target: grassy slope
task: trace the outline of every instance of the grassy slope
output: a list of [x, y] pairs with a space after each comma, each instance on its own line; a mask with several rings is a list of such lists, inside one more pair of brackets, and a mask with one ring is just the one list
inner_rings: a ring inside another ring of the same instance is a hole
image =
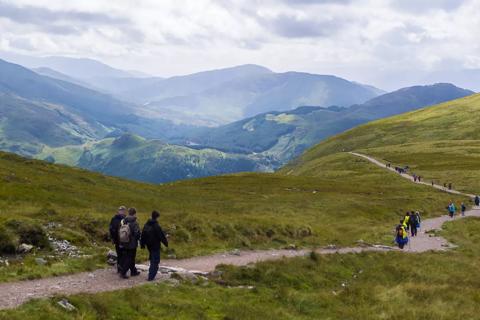
[[[223, 267], [222, 282], [231, 288], [210, 283], [206, 286], [184, 283], [174, 288], [164, 284], [148, 285], [127, 290], [91, 295], [83, 294], [67, 298], [79, 309], [73, 312], [66, 312], [55, 304], [61, 297], [31, 302], [16, 310], [0, 312], [0, 319], [113, 319], [159, 318], [166, 319], [429, 319], [435, 320], [477, 319], [480, 300], [480, 281], [477, 274], [480, 264], [477, 258], [480, 253], [480, 219], [469, 219], [448, 223], [444, 235], [460, 247], [454, 251], [439, 253], [426, 253], [417, 255], [398, 253], [374, 253], [322, 256], [290, 259], [279, 262], [264, 262], [251, 267]], [[239, 285], [254, 285], [254, 290], [238, 288]]]
[[132, 182], [75, 169], [22, 158], [9, 154], [0, 154], [0, 179], [4, 180], [0, 188], [0, 225], [1, 231], [0, 246], [17, 242], [24, 230], [19, 230], [12, 219], [30, 227], [30, 234], [51, 220], [63, 226], [52, 231], [58, 238], [67, 239], [83, 248], [85, 253], [93, 253], [95, 258], [83, 260], [52, 260], [53, 268], [36, 266], [31, 256], [24, 265], [13, 262], [9, 268], [0, 268], [0, 280], [44, 276], [95, 267], [104, 263], [94, 253], [104, 253], [108, 244], [105, 239], [108, 222], [115, 208], [122, 204], [138, 207], [140, 223], [146, 221], [149, 211], [155, 208], [163, 213], [162, 224], [172, 236], [172, 252], [179, 257], [203, 254], [235, 248], [257, 248], [282, 247], [292, 243], [303, 246], [315, 246], [331, 244], [351, 245], [360, 239], [387, 243], [391, 241], [391, 226], [405, 210], [418, 209], [424, 212], [424, 216], [439, 214], [444, 206], [445, 198], [442, 193], [420, 186], [416, 186], [392, 174], [388, 174], [365, 161], [345, 154], [324, 158], [323, 175], [318, 177], [286, 176], [275, 174], [242, 174], [191, 180], [157, 186]]
[[259, 157], [225, 153], [212, 149], [205, 149], [199, 150], [181, 146], [167, 144], [159, 140], [146, 140], [136, 135], [126, 134], [117, 138], [110, 138], [75, 146], [66, 146], [55, 148], [44, 147], [41, 153], [35, 155], [36, 158], [53, 160], [53, 162], [75, 166], [110, 175], [154, 183], [168, 182], [182, 179], [215, 175], [235, 172], [260, 171], [263, 164], [267, 170], [269, 166], [268, 161]]
[[415, 173], [422, 175], [427, 180], [433, 179], [439, 182], [452, 182], [457, 189], [473, 192], [480, 190], [480, 170], [478, 170], [480, 161], [480, 132], [479, 128], [480, 120], [480, 94], [477, 94], [431, 107], [366, 124], [331, 138], [311, 149], [301, 157], [282, 170], [294, 174], [314, 174], [320, 167], [323, 156], [333, 154], [338, 152], [356, 150], [399, 165], [409, 165]]

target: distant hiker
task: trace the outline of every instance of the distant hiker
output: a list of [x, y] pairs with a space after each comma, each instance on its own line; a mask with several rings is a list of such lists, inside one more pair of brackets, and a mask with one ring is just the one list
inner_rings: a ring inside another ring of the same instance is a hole
[[405, 228], [404, 224], [404, 220], [400, 220], [400, 224], [396, 226], [396, 232], [395, 241], [400, 249], [403, 249], [404, 247], [408, 242], [408, 234]]
[[434, 181], [432, 179], [431, 184], [433, 188], [434, 185]]
[[462, 216], [465, 216], [466, 206], [462, 201], [461, 206], [461, 212]]
[[417, 222], [417, 230], [421, 228], [421, 217], [419, 211], [416, 211], [415, 214]]
[[117, 256], [117, 272], [120, 273], [121, 271], [121, 267], [120, 263], [122, 251], [120, 247], [119, 239], [118, 234], [119, 236], [119, 230], [121, 222], [126, 216], [126, 212], [127, 210], [125, 206], [120, 206], [118, 209], [117, 214], [114, 215], [111, 220], [109, 227], [109, 232], [112, 243], [115, 245], [115, 249]]
[[476, 195], [475, 198], [475, 200], [474, 201], [476, 206], [480, 206], [480, 196]]
[[140, 228], [137, 221], [136, 212], [135, 208], [128, 209], [128, 215], [121, 222], [119, 230], [119, 239], [120, 247], [123, 252], [122, 254], [121, 269], [121, 278], [128, 278], [127, 273], [130, 269], [130, 276], [136, 276], [140, 274], [136, 268], [135, 263], [136, 253], [141, 234]]
[[449, 215], [451, 218], [455, 218], [454, 217], [456, 211], [456, 207], [454, 203], [453, 204], [453, 200], [448, 206], [447, 209], [449, 213]]
[[409, 224], [412, 238], [413, 236], [414, 238], [417, 234], [417, 232], [418, 224], [417, 217], [412, 210], [412, 215], [411, 213], [409, 220]]
[[418, 176], [418, 182], [421, 182], [421, 176]]
[[144, 226], [141, 237], [141, 248], [143, 249], [147, 247], [149, 254], [150, 266], [149, 268], [148, 281], [153, 281], [155, 278], [159, 268], [160, 258], [160, 252], [161, 242], [168, 248], [168, 242], [167, 238], [165, 234], [160, 226], [157, 221], [160, 216], [159, 212], [153, 210], [151, 217]]
[[447, 185], [448, 184], [444, 183], [444, 189], [447, 189]]
[[417, 182], [417, 177], [414, 173], [413, 175], [413, 178], [414, 182]]
[[411, 212], [407, 212], [404, 218], [402, 223], [407, 231], [408, 230], [409, 230], [410, 213]]
[[452, 183], [449, 183], [448, 188], [450, 190], [452, 190]]

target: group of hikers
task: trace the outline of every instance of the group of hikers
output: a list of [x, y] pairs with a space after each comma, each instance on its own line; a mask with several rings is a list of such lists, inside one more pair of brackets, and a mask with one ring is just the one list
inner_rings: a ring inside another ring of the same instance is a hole
[[149, 252], [150, 265], [147, 281], [153, 281], [155, 278], [159, 269], [160, 257], [160, 247], [162, 243], [168, 248], [168, 242], [167, 237], [160, 226], [158, 222], [160, 215], [158, 211], [153, 211], [150, 218], [141, 229], [137, 221], [136, 210], [134, 207], [128, 209], [124, 206], [120, 206], [116, 214], [112, 217], [109, 228], [110, 237], [115, 247], [117, 258], [117, 271], [121, 278], [128, 279], [127, 273], [130, 271], [130, 276], [137, 276], [141, 273], [136, 269], [135, 264], [137, 249], [139, 245], [142, 249], [147, 248]]
[[[409, 242], [408, 234], [410, 230], [411, 237], [416, 237], [421, 225], [421, 217], [419, 211], [409, 211], [400, 221], [395, 230], [395, 241], [400, 249], [403, 249]], [[454, 219], [457, 211], [458, 211], [457, 207], [453, 201], [450, 201], [446, 208], [450, 218]], [[460, 206], [461, 215], [464, 216], [467, 209], [466, 203], [462, 202]], [[476, 195], [474, 198], [474, 202], [476, 206], [480, 206], [480, 196]]]
[[408, 233], [410, 231], [412, 237], [416, 237], [421, 225], [421, 217], [419, 211], [408, 211], [405, 215], [400, 221], [399, 225], [397, 225], [396, 230], [396, 234], [395, 241], [401, 250], [409, 242]]
[[[457, 211], [457, 208], [454, 202], [452, 201], [451, 201], [446, 208], [450, 217], [450, 218], [454, 218]], [[466, 206], [464, 202], [462, 202], [460, 206], [461, 214], [463, 216], [465, 216]], [[475, 202], [477, 202], [477, 199], [475, 199]]]

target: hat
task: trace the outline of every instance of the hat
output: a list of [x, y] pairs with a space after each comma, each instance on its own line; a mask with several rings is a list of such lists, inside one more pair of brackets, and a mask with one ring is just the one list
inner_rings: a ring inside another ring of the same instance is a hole
[[120, 206], [118, 209], [118, 211], [125, 211], [128, 209], [124, 206]]

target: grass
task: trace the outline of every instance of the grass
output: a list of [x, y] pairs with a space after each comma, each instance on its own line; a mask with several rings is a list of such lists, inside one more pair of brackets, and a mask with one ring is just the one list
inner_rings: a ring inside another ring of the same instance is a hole
[[[68, 297], [69, 301], [77, 307], [77, 311], [67, 312], [55, 304], [61, 297], [45, 300], [32, 301], [15, 310], [0, 312], [0, 319], [126, 319], [318, 319], [449, 319], [478, 319], [478, 305], [480, 301], [480, 282], [477, 273], [480, 263], [477, 258], [480, 253], [480, 218], [468, 218], [447, 223], [443, 235], [460, 247], [450, 252], [434, 252], [418, 254], [406, 254], [398, 252], [326, 255], [259, 263], [254, 266], [240, 267], [221, 266], [221, 285], [200, 283], [196, 284], [184, 283], [175, 288], [166, 284], [148, 285], [110, 293], [84, 294]], [[255, 289], [244, 288], [251, 284]]]
[[480, 122], [480, 93], [401, 115], [368, 123], [326, 140], [308, 151], [304, 155], [287, 166], [283, 171], [298, 174], [306, 173], [315, 161], [325, 156], [344, 151], [358, 151], [373, 155], [378, 158], [389, 160], [394, 164], [407, 165], [411, 167], [426, 180], [435, 180], [441, 183], [451, 183], [460, 190], [472, 193], [480, 189], [479, 150], [480, 132], [477, 127]]
[[[406, 210], [421, 210], [425, 217], [441, 213], [447, 200], [441, 192], [414, 185], [365, 161], [346, 154], [332, 155], [317, 162], [323, 169], [313, 176], [289, 176], [278, 174], [241, 174], [191, 180], [161, 185], [150, 185], [109, 177], [72, 168], [22, 158], [3, 152], [0, 156], [0, 177], [3, 181], [0, 187], [0, 248], [11, 248], [3, 251], [4, 256], [22, 242], [21, 236], [24, 232], [13, 227], [15, 225], [30, 225], [36, 230], [44, 230], [47, 224], [53, 222], [62, 226], [49, 231], [57, 238], [69, 240], [91, 258], [77, 259], [47, 258], [55, 268], [37, 266], [33, 260], [10, 257], [10, 266], [0, 268], [0, 282], [67, 273], [104, 266], [101, 256], [109, 249], [107, 226], [114, 211], [121, 204], [138, 207], [140, 225], [146, 221], [151, 210], [158, 209], [162, 212], [161, 224], [171, 235], [171, 247], [167, 253], [180, 258], [234, 249], [281, 248], [293, 243], [304, 248], [335, 244], [343, 246], [352, 245], [359, 239], [370, 242], [391, 243], [391, 228]], [[36, 258], [51, 255], [47, 247], [36, 251]], [[142, 250], [139, 259], [145, 259], [146, 255]]]

